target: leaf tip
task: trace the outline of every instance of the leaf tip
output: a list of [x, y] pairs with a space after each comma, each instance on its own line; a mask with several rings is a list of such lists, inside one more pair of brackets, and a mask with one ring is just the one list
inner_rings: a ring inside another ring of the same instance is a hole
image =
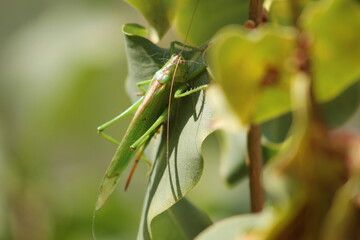
[[138, 24], [134, 23], [123, 24], [122, 30], [124, 34], [132, 36], [133, 35], [144, 37], [146, 38], [148, 34], [146, 28]]

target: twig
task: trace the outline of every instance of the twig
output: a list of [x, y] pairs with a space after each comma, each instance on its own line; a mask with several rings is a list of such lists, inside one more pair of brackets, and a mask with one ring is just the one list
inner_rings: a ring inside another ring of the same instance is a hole
[[252, 212], [258, 212], [262, 211], [264, 202], [264, 195], [262, 179], [262, 159], [261, 136], [261, 129], [259, 125], [250, 125], [247, 135], [248, 164], [249, 172], [250, 193], [251, 199], [251, 208]]
[[[259, 125], [250, 125], [248, 130], [247, 137], [247, 159], [249, 171], [250, 199], [251, 197], [251, 208], [252, 212], [258, 212], [262, 211], [264, 202], [264, 195], [262, 173], [262, 158], [261, 135], [261, 129]], [[245, 27], [249, 29], [255, 28], [261, 24], [263, 19], [263, 13], [262, 0], [251, 0], [249, 8], [249, 20], [245, 23]]]
[[249, 12], [249, 20], [251, 20], [255, 22], [256, 26], [257, 26], [262, 23], [262, 0], [252, 0], [250, 1]]

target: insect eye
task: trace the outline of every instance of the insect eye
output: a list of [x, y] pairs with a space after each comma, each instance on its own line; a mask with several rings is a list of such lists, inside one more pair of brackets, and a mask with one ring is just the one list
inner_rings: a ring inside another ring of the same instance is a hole
[[180, 59], [179, 64], [185, 64], [185, 60], [181, 60]]

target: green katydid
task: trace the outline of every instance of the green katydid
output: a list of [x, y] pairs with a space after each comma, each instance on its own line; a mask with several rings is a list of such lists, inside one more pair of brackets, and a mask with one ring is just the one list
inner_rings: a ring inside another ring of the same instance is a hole
[[[153, 136], [167, 119], [170, 114], [171, 108], [171, 100], [187, 96], [191, 94], [205, 89], [208, 85], [204, 85], [188, 90], [188, 83], [193, 79], [206, 70], [206, 66], [201, 66], [195, 71], [189, 74], [188, 70], [189, 66], [187, 62], [181, 54], [184, 48], [197, 49], [178, 42], [171, 42], [170, 53], [175, 53], [175, 44], [182, 45], [182, 50], [177, 54], [172, 54], [170, 58], [163, 67], [156, 72], [151, 80], [139, 82], [137, 85], [141, 90], [144, 85], [150, 84], [146, 92], [144, 90], [144, 95], [125, 111], [113, 119], [98, 127], [98, 131], [102, 136], [118, 145], [118, 148], [105, 174], [100, 186], [100, 191], [96, 205], [96, 211], [104, 204], [113, 191], [122, 173], [126, 168], [131, 160], [136, 154], [135, 162], [128, 178], [125, 188], [127, 188], [137, 163], [141, 157], [147, 145]], [[125, 116], [135, 112], [135, 114], [121, 142], [119, 142], [112, 137], [103, 132], [108, 126], [121, 119]], [[204, 48], [197, 50], [204, 51]]]

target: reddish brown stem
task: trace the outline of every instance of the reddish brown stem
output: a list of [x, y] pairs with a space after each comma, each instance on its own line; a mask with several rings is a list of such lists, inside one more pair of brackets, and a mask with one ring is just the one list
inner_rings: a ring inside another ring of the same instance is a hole
[[251, 20], [255, 22], [257, 26], [262, 23], [262, 0], [252, 0], [250, 1], [249, 12], [249, 20]]
[[[261, 136], [261, 130], [259, 125], [250, 125], [247, 135], [247, 150], [248, 154], [247, 158], [249, 171], [249, 180], [250, 188], [251, 204], [251, 208], [252, 212], [258, 212], [262, 211], [264, 202], [264, 193], [262, 179], [262, 159]], [[249, 8], [249, 19], [247, 23], [249, 26], [251, 22], [256, 23], [253, 25], [257, 26], [261, 24], [263, 19], [263, 13], [262, 0], [251, 0]]]
[[259, 125], [250, 125], [247, 135], [248, 145], [247, 144], [248, 156], [249, 179], [250, 185], [251, 207], [252, 212], [258, 212], [262, 211], [264, 202], [264, 195], [262, 179], [262, 159], [261, 136], [261, 130]]

